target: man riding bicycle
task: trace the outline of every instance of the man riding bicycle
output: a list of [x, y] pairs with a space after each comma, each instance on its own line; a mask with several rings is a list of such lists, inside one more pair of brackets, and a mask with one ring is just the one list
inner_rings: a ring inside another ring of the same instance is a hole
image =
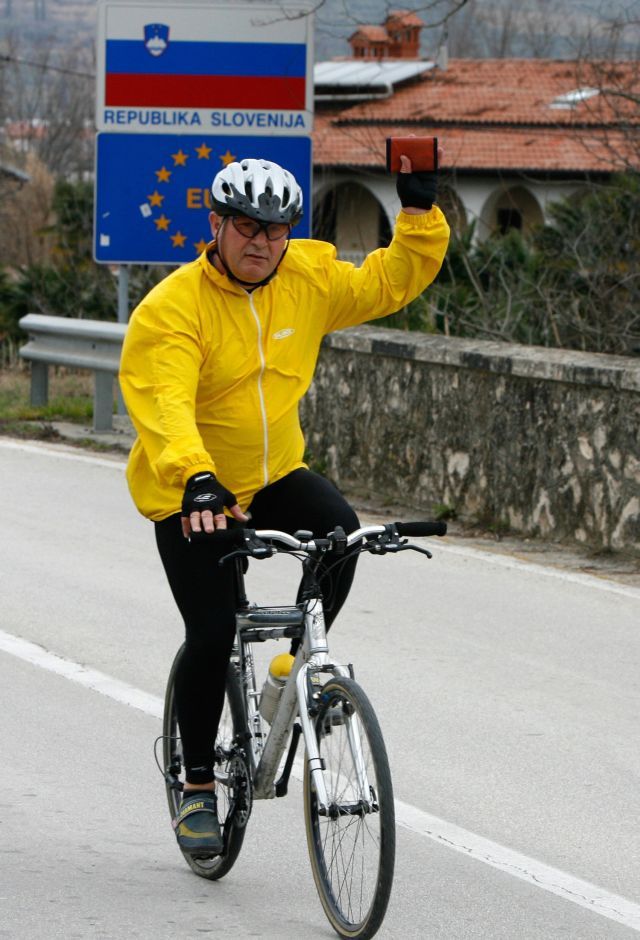
[[[303, 194], [292, 174], [271, 161], [248, 159], [227, 165], [212, 183], [211, 242], [197, 260], [176, 270], [148, 293], [132, 314], [124, 345], [120, 373], [121, 388], [137, 434], [127, 468], [128, 485], [138, 510], [155, 523], [156, 540], [169, 583], [186, 627], [185, 649], [174, 689], [187, 778], [175, 834], [182, 849], [195, 855], [217, 854], [223, 849], [214, 789], [214, 743], [224, 699], [226, 673], [235, 634], [234, 578], [217, 564], [221, 552], [213, 542], [188, 540], [191, 533], [227, 527], [227, 514], [242, 524], [250, 517], [255, 528], [325, 532], [339, 525], [349, 532], [359, 526], [355, 512], [335, 487], [306, 466], [297, 404], [310, 385], [324, 334], [393, 313], [419, 295], [436, 277], [447, 249], [449, 228], [436, 205], [436, 173], [413, 173], [405, 156], [397, 187], [402, 205], [391, 244], [370, 254], [360, 268], [336, 259], [335, 247], [317, 240], [288, 240], [303, 211]], [[355, 568], [355, 556], [331, 574], [325, 611], [327, 628], [334, 621], [349, 592]]]

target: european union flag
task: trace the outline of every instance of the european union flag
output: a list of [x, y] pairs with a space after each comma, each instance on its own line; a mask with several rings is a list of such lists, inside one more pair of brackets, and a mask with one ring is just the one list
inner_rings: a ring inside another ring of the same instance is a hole
[[105, 263], [180, 264], [191, 261], [201, 253], [211, 238], [208, 216], [210, 209], [210, 188], [213, 178], [227, 163], [249, 157], [273, 160], [293, 173], [304, 192], [305, 215], [294, 231], [295, 237], [310, 237], [312, 195], [311, 184], [311, 141], [305, 137], [199, 136], [198, 135], [102, 133], [97, 135], [96, 184], [94, 226], [94, 253], [96, 261]]

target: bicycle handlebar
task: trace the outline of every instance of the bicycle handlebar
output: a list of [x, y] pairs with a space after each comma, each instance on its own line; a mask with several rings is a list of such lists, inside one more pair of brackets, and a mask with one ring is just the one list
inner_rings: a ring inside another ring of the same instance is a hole
[[417, 521], [415, 522], [396, 522], [395, 525], [400, 536], [415, 537], [425, 537], [436, 536], [440, 537], [446, 535], [447, 531], [447, 526], [445, 522], [439, 521]]
[[[322, 547], [327, 548], [338, 543], [338, 538], [332, 538], [333, 533], [329, 533], [326, 538], [317, 537], [309, 540], [300, 540], [288, 533], [278, 530], [260, 530], [238, 527], [227, 529], [218, 529], [213, 533], [191, 533], [190, 540], [196, 542], [210, 542], [224, 548], [247, 549], [249, 554], [254, 554], [251, 543], [279, 543], [288, 550], [312, 552]], [[386, 535], [388, 539], [396, 534], [400, 537], [419, 537], [444, 536], [447, 531], [447, 523], [431, 521], [417, 521], [370, 525], [359, 528], [346, 536], [346, 547], [350, 547], [364, 540], [376, 540]], [[259, 552], [265, 557], [272, 552]]]

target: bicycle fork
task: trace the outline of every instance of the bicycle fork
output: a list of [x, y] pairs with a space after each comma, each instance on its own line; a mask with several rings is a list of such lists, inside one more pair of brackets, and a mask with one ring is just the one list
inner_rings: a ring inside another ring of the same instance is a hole
[[[352, 674], [346, 666], [329, 664], [328, 648], [322, 603], [319, 599], [311, 602], [306, 610], [306, 627], [303, 648], [307, 662], [301, 666], [296, 677], [296, 687], [298, 703], [298, 712], [306, 747], [308, 766], [318, 805], [318, 815], [330, 815], [332, 810], [324, 776], [324, 761], [319, 752], [317, 736], [312, 718], [313, 709], [309, 700], [310, 683], [308, 674], [324, 670], [329, 671], [335, 675], [347, 678]], [[345, 722], [348, 742], [356, 772], [361, 805], [369, 805], [371, 791], [366, 770], [359, 731], [356, 722], [345, 716]]]
[[[325, 671], [337, 676], [350, 677], [351, 673], [348, 667], [330, 664], [322, 604], [320, 599], [313, 598], [308, 603], [305, 613], [305, 630], [302, 644], [296, 655], [290, 678], [283, 691], [281, 701], [265, 744], [259, 756], [254, 783], [254, 795], [256, 799], [272, 798], [277, 795], [275, 776], [293, 723], [297, 713], [303, 733], [311, 776], [321, 816], [330, 813], [330, 801], [324, 776], [324, 761], [320, 755], [313, 717], [315, 708], [311, 698], [311, 688], [310, 675]], [[364, 806], [370, 805], [371, 792], [363, 756], [359, 732], [355, 722], [346, 717], [346, 729], [349, 746], [357, 776], [360, 803]]]

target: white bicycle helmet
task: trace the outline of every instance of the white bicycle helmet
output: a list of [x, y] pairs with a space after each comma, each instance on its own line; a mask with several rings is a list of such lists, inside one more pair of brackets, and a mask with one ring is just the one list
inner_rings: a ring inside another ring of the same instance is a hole
[[262, 159], [246, 159], [226, 165], [214, 178], [211, 189], [213, 211], [222, 216], [241, 215], [263, 222], [272, 222], [296, 225], [302, 216], [303, 194], [293, 175], [274, 162]]

